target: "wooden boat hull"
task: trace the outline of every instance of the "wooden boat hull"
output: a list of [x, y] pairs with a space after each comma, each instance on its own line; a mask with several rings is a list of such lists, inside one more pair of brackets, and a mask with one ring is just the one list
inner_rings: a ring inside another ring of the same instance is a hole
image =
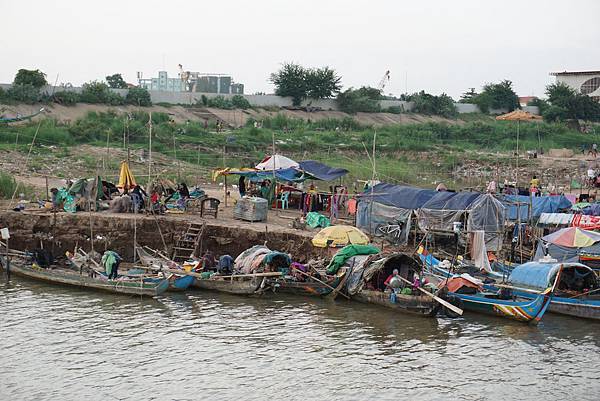
[[548, 308], [552, 297], [548, 293], [540, 294], [533, 299], [524, 301], [500, 300], [502, 299], [487, 298], [481, 295], [470, 295], [450, 292], [448, 296], [454, 296], [460, 299], [462, 304], [459, 306], [464, 309], [475, 312], [498, 316], [532, 324], [538, 324]]
[[315, 281], [297, 281], [279, 278], [271, 280], [270, 283], [275, 292], [306, 296], [324, 296], [329, 294], [333, 291], [331, 287], [336, 288], [340, 282], [340, 278], [338, 277], [327, 285], [329, 286], [323, 284]]
[[204, 279], [196, 278], [192, 285], [195, 288], [199, 288], [203, 290], [217, 291], [237, 295], [251, 295], [263, 293], [265, 289], [263, 282], [264, 279], [266, 283], [266, 279], [262, 277], [243, 280], [239, 279], [218, 279], [214, 278]]
[[[61, 269], [48, 270], [25, 265], [16, 261], [11, 261], [10, 266], [10, 274], [14, 274], [20, 276], [57, 284], [61, 284], [74, 286], [82, 288], [91, 288], [103, 291], [121, 294], [147, 296], [156, 296], [165, 292], [169, 286], [168, 280], [164, 279], [157, 282], [146, 282], [135, 280], [105, 280], [94, 278], [79, 274], [78, 272]], [[2, 260], [2, 265], [5, 265], [4, 260]]]
[[428, 296], [418, 295], [410, 295], [396, 294], [396, 301], [392, 302], [390, 292], [373, 291], [363, 289], [355, 295], [351, 296], [351, 299], [362, 303], [373, 304], [386, 307], [400, 312], [427, 317], [432, 317], [436, 315], [440, 307], [438, 303]]
[[182, 291], [186, 290], [191, 286], [192, 286], [195, 280], [196, 279], [192, 276], [184, 275], [186, 276], [176, 276], [172, 277], [169, 281], [169, 290]]
[[[600, 300], [583, 299], [554, 296], [551, 300], [548, 309], [549, 312], [559, 314], [582, 318], [597, 320], [600, 320]], [[535, 295], [524, 291], [513, 290], [513, 294], [520, 299], [529, 300], [535, 297]]]

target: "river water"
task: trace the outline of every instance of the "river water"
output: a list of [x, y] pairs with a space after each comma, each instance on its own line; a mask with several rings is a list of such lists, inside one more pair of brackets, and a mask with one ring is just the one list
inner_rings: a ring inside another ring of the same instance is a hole
[[0, 400], [189, 400], [208, 399], [265, 400], [355, 400], [378, 399], [447, 400], [454, 399], [477, 400], [600, 400], [600, 343], [597, 323], [547, 314], [538, 328], [478, 314], [452, 320], [443, 318], [431, 319], [397, 314], [382, 308], [339, 300], [335, 302], [274, 294], [260, 298], [246, 298], [206, 292], [162, 296], [154, 300], [84, 291], [67, 287], [58, 287], [14, 277], [8, 284], [2, 275], [0, 283]]

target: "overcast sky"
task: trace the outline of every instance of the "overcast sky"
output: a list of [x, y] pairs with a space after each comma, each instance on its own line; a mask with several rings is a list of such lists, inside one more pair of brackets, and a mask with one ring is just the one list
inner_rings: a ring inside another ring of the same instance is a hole
[[273, 92], [267, 77], [285, 61], [294, 61], [307, 66], [331, 66], [342, 76], [343, 87], [376, 86], [386, 70], [391, 70], [391, 79], [384, 92], [397, 95], [422, 89], [435, 94], [445, 92], [456, 98], [468, 88], [505, 79], [512, 80], [519, 95], [542, 95], [546, 84], [553, 81], [550, 71], [600, 69], [600, 0], [532, 0], [528, 1], [438, 0], [403, 1], [321, 0], [286, 1], [282, 0], [159, 1], [109, 0], [98, 1], [64, 0], [56, 1], [0, 0], [0, 82], [11, 83], [18, 68], [38, 68], [47, 73], [49, 81], [70, 82], [75, 86], [119, 71], [128, 82], [136, 83], [136, 71], [141, 71], [146, 78], [155, 76], [163, 68], [176, 77], [179, 62], [186, 70], [231, 74], [237, 82], [245, 83], [245, 93]]

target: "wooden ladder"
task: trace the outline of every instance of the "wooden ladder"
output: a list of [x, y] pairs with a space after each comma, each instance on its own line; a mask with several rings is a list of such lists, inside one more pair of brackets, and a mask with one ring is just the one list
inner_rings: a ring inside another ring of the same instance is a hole
[[204, 223], [189, 223], [187, 230], [181, 237], [179, 237], [173, 249], [173, 253], [172, 260], [176, 262], [183, 262], [190, 259], [191, 255], [195, 255], [204, 227]]

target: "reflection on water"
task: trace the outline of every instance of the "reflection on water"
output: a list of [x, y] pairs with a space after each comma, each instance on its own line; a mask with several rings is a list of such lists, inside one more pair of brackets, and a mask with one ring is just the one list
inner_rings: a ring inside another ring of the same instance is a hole
[[453, 320], [405, 316], [384, 309], [340, 300], [333, 302], [272, 294], [258, 299], [199, 292], [164, 296], [157, 299], [145, 299], [82, 291], [67, 287], [56, 287], [17, 278], [8, 283], [0, 279], [0, 400], [69, 400], [154, 399], [158, 400], [235, 399], [245, 400], [280, 399], [465, 399], [469, 400], [520, 399], [600, 399], [600, 345], [596, 335], [599, 324], [548, 314], [538, 328], [477, 314]]

